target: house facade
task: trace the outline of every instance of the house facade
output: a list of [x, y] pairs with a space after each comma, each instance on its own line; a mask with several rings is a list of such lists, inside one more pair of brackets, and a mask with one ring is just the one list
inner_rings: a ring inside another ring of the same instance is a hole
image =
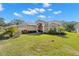
[[45, 32], [52, 28], [58, 27], [63, 25], [62, 24], [57, 22], [47, 22], [42, 20], [38, 20], [34, 23], [22, 24], [18, 25], [19, 30], [22, 30], [20, 31], [24, 30], [31, 31], [35, 31], [39, 32], [40, 31]]

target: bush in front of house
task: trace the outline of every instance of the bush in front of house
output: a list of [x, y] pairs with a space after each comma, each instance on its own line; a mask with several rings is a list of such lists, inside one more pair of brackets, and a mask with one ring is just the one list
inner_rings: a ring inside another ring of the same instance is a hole
[[21, 34], [20, 33], [17, 27], [17, 26], [15, 26], [8, 28], [9, 29], [5, 32], [10, 36], [8, 37], [17, 37]]
[[31, 31], [26, 30], [22, 30], [22, 34], [27, 34], [34, 33], [38, 32], [35, 30], [29, 30]]
[[33, 31], [28, 31], [28, 33], [36, 33], [38, 31], [35, 30], [31, 30]]
[[48, 30], [48, 34], [55, 34], [56, 32], [55, 27], [54, 29], [50, 28], [52, 29]]
[[48, 34], [59, 35], [65, 35], [66, 34], [64, 28], [62, 27], [59, 27], [55, 28], [50, 28], [52, 29], [48, 30]]
[[27, 34], [29, 32], [26, 30], [22, 30], [22, 34]]
[[58, 33], [61, 35], [66, 35], [65, 30], [65, 28], [61, 26], [62, 27], [58, 27]]

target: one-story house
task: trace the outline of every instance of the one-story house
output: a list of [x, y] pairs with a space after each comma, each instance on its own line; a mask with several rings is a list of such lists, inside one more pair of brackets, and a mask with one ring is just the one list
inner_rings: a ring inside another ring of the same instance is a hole
[[35, 32], [41, 31], [45, 32], [52, 28], [58, 27], [63, 25], [62, 24], [58, 22], [47, 22], [42, 20], [38, 20], [34, 23], [25, 23], [18, 25], [19, 30], [23, 31], [21, 30], [33, 31], [37, 31]]

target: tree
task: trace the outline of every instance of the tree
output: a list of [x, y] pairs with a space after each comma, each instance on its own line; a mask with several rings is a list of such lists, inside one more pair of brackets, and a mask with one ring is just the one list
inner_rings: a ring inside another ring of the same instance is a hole
[[75, 30], [74, 27], [74, 25], [78, 22], [71, 21], [73, 22], [66, 22], [63, 24], [65, 28], [66, 31], [73, 32]]
[[15, 19], [11, 21], [10, 24], [16, 24], [16, 25], [24, 23], [24, 20], [19, 19]]
[[64, 33], [65, 30], [64, 27], [61, 26], [57, 28], [59, 34], [60, 33]]
[[9, 36], [12, 37], [16, 34], [14, 33], [17, 33], [19, 31], [17, 27], [18, 26], [13, 26], [9, 28], [8, 29], [7, 33], [9, 33]]
[[53, 20], [62, 24], [66, 31], [71, 32], [72, 32], [76, 29], [74, 29], [74, 25], [78, 23], [79, 22], [74, 21], [66, 22], [68, 21], [60, 20]]
[[0, 26], [4, 26], [5, 24], [5, 19], [1, 17], [0, 18]]

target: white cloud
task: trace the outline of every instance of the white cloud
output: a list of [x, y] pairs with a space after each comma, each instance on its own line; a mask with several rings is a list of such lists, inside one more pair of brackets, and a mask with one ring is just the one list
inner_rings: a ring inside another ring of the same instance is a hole
[[30, 15], [32, 13], [30, 11], [24, 10], [23, 9], [22, 13]]
[[3, 11], [4, 9], [2, 4], [0, 4], [0, 11]]
[[45, 9], [41, 8], [42, 9], [39, 9], [40, 14], [41, 13], [45, 12]]
[[48, 7], [52, 5], [48, 3], [43, 3], [43, 7]]
[[45, 12], [45, 9], [43, 8], [36, 8], [33, 10], [35, 10], [39, 13], [41, 13]]
[[37, 14], [37, 11], [33, 9], [29, 8], [27, 11], [31, 12], [33, 14]]
[[54, 9], [47, 9], [48, 11], [52, 11]]
[[36, 14], [45, 12], [45, 9], [41, 8], [37, 8], [31, 9], [30, 8], [27, 10], [23, 10], [22, 13], [29, 15], [35, 15]]
[[60, 14], [61, 13], [63, 12], [60, 10], [58, 11], [57, 11], [52, 12], [56, 15]]
[[33, 8], [37, 11], [39, 11], [39, 8]]
[[32, 13], [37, 14], [37, 11], [35, 10], [31, 10]]
[[22, 17], [22, 15], [18, 13], [14, 12], [14, 14], [15, 16]]
[[22, 13], [29, 15], [34, 15], [38, 13], [34, 10], [23, 10]]
[[29, 15], [33, 15], [37, 12], [33, 11], [35, 10], [31, 11], [23, 10], [22, 12], [25, 14]]
[[46, 18], [46, 16], [44, 15], [40, 15], [37, 17], [42, 18]]

